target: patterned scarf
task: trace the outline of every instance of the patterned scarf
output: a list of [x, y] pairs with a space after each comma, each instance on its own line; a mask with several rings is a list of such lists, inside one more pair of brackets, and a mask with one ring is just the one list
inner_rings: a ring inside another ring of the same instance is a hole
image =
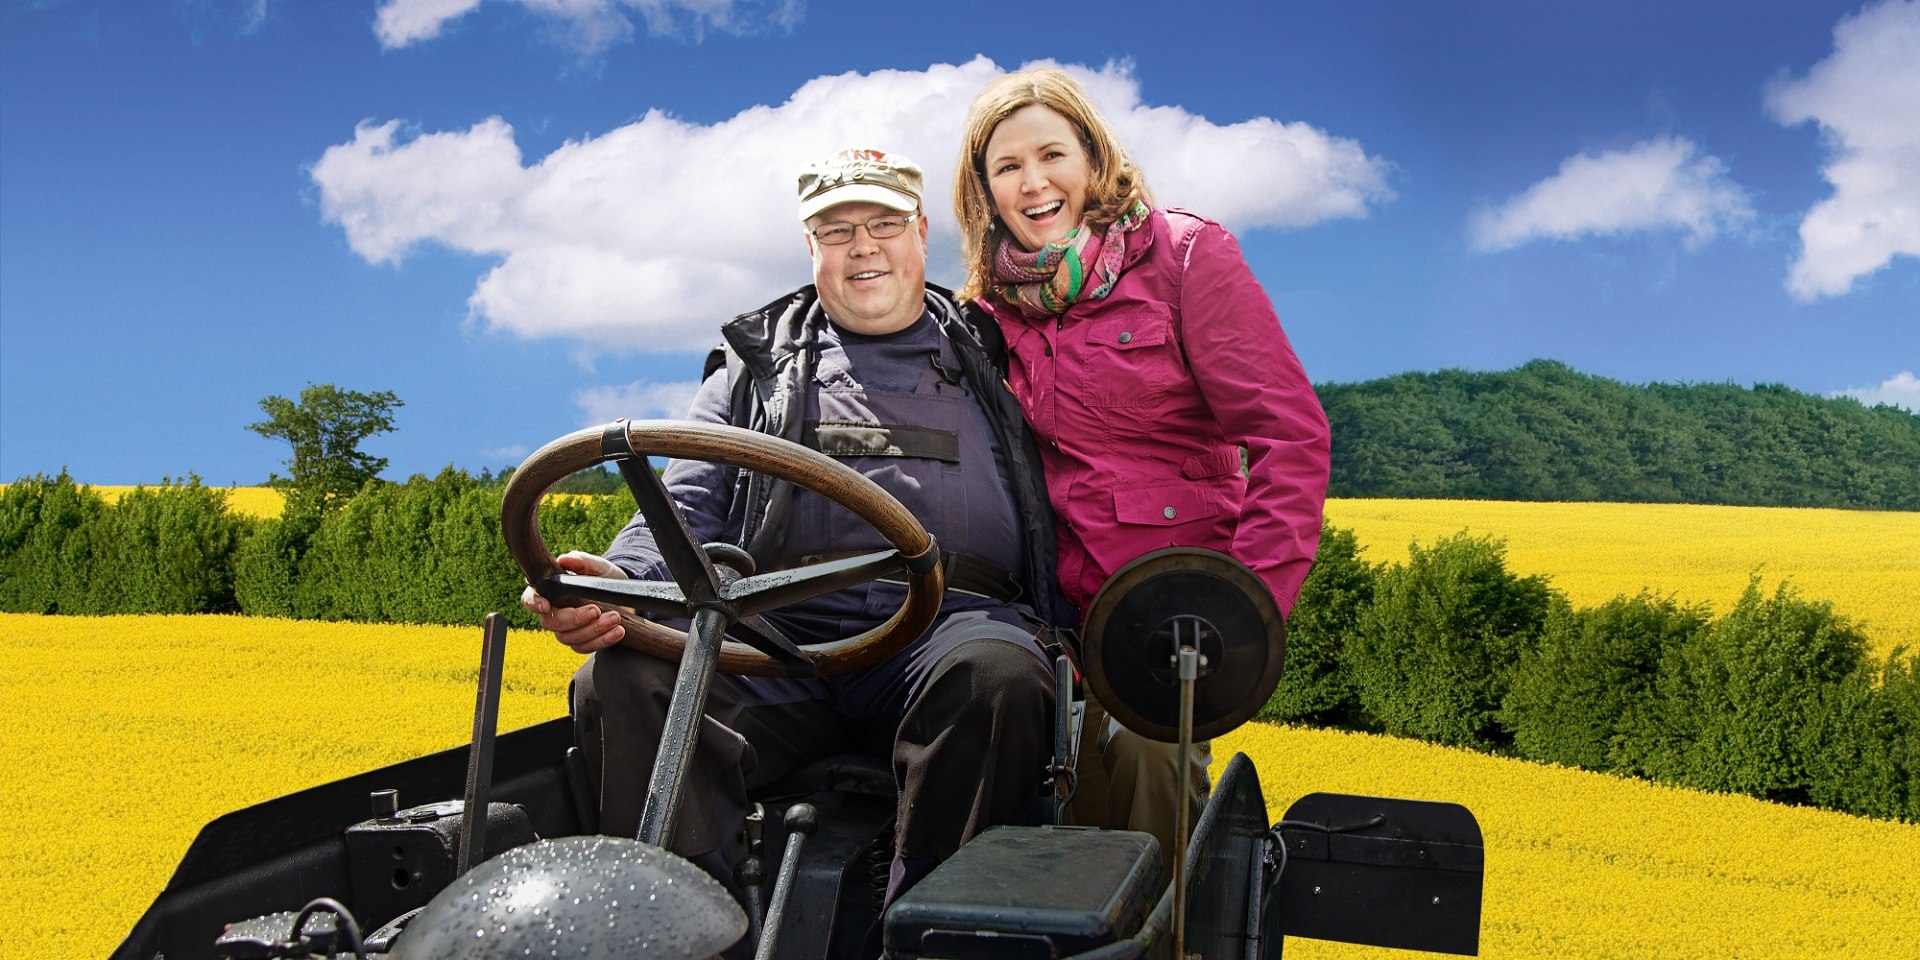
[[1054, 317], [1063, 313], [1077, 301], [1103, 299], [1116, 284], [1125, 255], [1127, 235], [1145, 222], [1150, 211], [1144, 203], [1137, 201], [1132, 209], [1097, 238], [1085, 220], [1059, 241], [1046, 243], [1038, 251], [1025, 252], [1010, 238], [1001, 241], [993, 266], [993, 279], [1002, 298], [1019, 309], [1028, 318]]

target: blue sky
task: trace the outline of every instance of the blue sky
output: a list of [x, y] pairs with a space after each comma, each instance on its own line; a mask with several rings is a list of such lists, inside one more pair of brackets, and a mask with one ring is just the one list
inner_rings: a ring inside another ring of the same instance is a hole
[[965, 102], [995, 73], [1050, 59], [1085, 78], [1163, 201], [1216, 217], [1237, 233], [1312, 378], [1333, 383], [1436, 368], [1505, 369], [1541, 356], [1622, 381], [1768, 382], [1920, 408], [1920, 2], [1428, 2], [814, 4], [726, 0], [7, 0], [0, 16], [0, 481], [67, 468], [82, 482], [124, 485], [195, 473], [211, 484], [255, 484], [282, 465], [286, 447], [248, 432], [260, 398], [323, 382], [399, 394], [398, 430], [366, 445], [391, 461], [387, 476], [512, 464], [549, 438], [615, 417], [676, 415], [718, 323], [808, 279], [790, 188], [800, 162], [855, 142], [907, 152], [929, 168], [934, 280], [959, 280], [948, 190]]

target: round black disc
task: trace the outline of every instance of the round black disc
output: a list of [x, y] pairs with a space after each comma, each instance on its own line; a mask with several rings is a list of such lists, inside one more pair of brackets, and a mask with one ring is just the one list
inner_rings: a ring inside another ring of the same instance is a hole
[[1159, 741], [1179, 741], [1179, 692], [1174, 658], [1182, 642], [1195, 646], [1204, 659], [1195, 684], [1193, 725], [1196, 742], [1216, 737], [1251, 719], [1269, 699], [1279, 680], [1284, 659], [1284, 620], [1263, 581], [1242, 563], [1222, 553], [1201, 548], [1175, 547], [1144, 555], [1121, 568], [1102, 587], [1090, 605], [1082, 640], [1083, 666], [1090, 689], [1109, 713], [1132, 731]]

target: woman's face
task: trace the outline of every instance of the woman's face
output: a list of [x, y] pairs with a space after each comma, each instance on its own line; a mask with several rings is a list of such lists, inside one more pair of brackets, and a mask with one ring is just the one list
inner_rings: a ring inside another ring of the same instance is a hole
[[1085, 210], [1091, 167], [1080, 137], [1071, 122], [1047, 106], [1035, 104], [1020, 108], [997, 125], [987, 141], [983, 163], [996, 211], [1022, 249], [1035, 251], [1045, 243], [1061, 240], [1080, 223]]

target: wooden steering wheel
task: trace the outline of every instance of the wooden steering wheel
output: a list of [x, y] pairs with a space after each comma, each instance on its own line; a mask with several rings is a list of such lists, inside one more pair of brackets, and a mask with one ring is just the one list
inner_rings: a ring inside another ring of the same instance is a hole
[[[716, 660], [722, 672], [767, 676], [806, 676], [844, 671], [884, 660], [919, 637], [930, 625], [940, 606], [945, 584], [936, 543], [909, 511], [877, 484], [824, 454], [766, 434], [732, 426], [686, 421], [621, 421], [560, 437], [532, 454], [514, 473], [503, 496], [502, 525], [508, 551], [532, 588], [560, 607], [595, 602], [619, 608], [625, 632], [624, 644], [677, 663], [689, 641], [686, 633], [633, 613], [691, 618], [696, 611], [719, 611], [729, 626]], [[759, 471], [822, 495], [874, 527], [894, 549], [755, 575], [752, 558], [732, 544], [697, 544], [647, 459], [650, 455], [705, 461]], [[579, 470], [607, 461], [616, 461], [673, 579], [639, 581], [568, 574], [555, 562], [539, 532], [537, 513], [542, 496], [556, 483]], [[904, 579], [908, 593], [900, 609], [881, 625], [853, 637], [802, 646], [791, 642], [759, 615], [773, 609], [883, 577]]]

